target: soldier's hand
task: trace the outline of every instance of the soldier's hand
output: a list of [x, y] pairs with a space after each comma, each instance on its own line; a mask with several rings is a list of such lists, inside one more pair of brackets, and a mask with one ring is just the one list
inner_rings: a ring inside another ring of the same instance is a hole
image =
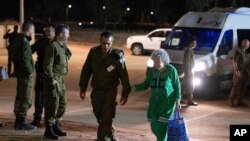
[[127, 100], [127, 98], [122, 96], [120, 100], [120, 105], [122, 105], [126, 104]]
[[80, 97], [83, 101], [85, 98], [85, 93], [87, 92], [83, 91], [80, 91]]
[[53, 80], [52, 84], [55, 85], [57, 84], [57, 81], [55, 80]]

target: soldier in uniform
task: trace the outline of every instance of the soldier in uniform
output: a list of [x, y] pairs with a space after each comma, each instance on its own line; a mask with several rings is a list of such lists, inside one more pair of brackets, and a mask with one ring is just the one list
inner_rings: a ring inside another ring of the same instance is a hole
[[47, 46], [46, 46], [43, 66], [45, 78], [44, 79], [44, 93], [45, 120], [45, 123], [46, 127], [44, 135], [45, 137], [50, 139], [57, 140], [59, 135], [60, 136], [67, 136], [67, 133], [62, 131], [59, 126], [60, 118], [61, 120], [65, 112], [66, 106], [66, 102], [64, 76], [67, 74], [68, 70], [68, 58], [66, 54], [66, 45], [69, 35], [69, 28], [67, 25], [61, 24], [56, 27], [55, 32], [55, 39]]
[[241, 46], [237, 49], [234, 55], [233, 59], [234, 73], [233, 78], [234, 84], [231, 90], [228, 100], [228, 104], [233, 107], [238, 106], [246, 106], [248, 105], [244, 103], [242, 99], [245, 94], [246, 90], [246, 86], [248, 74], [247, 70], [248, 68], [248, 58], [246, 50], [249, 48], [249, 40], [247, 39], [243, 39], [245, 40], [242, 40]]
[[7, 62], [8, 70], [8, 74], [9, 76], [13, 76], [11, 73], [12, 63], [11, 58], [11, 54], [10, 56], [11, 51], [10, 46], [15, 38], [17, 37], [18, 33], [18, 25], [15, 25], [14, 27], [14, 31], [10, 33], [10, 29], [9, 28], [7, 32], [3, 37], [4, 39], [8, 39], [9, 43], [8, 47], [7, 45], [8, 55], [8, 64]]
[[11, 60], [13, 61], [14, 65], [14, 73], [16, 77], [17, 81], [17, 92], [15, 100], [14, 111], [14, 113], [16, 117], [16, 121], [14, 127], [15, 129], [22, 130], [32, 130], [36, 129], [36, 127], [31, 125], [30, 124], [26, 122], [26, 118], [28, 109], [31, 107], [32, 103], [32, 94], [33, 80], [32, 75], [35, 69], [34, 66], [32, 55], [31, 47], [29, 41], [31, 40], [31, 36], [34, 32], [34, 26], [32, 23], [28, 22], [24, 22], [22, 26], [22, 33], [17, 36], [14, 40], [10, 47], [11, 47], [12, 52], [11, 53]]
[[116, 103], [117, 91], [117, 87], [121, 80], [123, 88], [121, 97], [120, 102], [121, 105], [124, 105], [127, 101], [131, 88], [126, 67], [125, 63], [124, 54], [122, 50], [112, 48], [112, 46], [114, 39], [113, 33], [109, 32], [102, 32], [100, 38], [100, 45], [92, 48], [91, 49], [83, 66], [80, 78], [80, 84], [79, 82], [80, 90], [80, 97], [84, 100], [89, 80], [92, 75], [91, 85], [93, 89], [91, 95], [91, 102], [93, 109], [94, 114], [99, 124], [97, 134], [97, 140], [100, 141], [110, 140], [111, 141], [118, 141], [114, 134], [115, 131], [112, 125], [113, 119], [115, 116], [117, 101]]
[[39, 127], [41, 126], [41, 123], [40, 123], [42, 115], [44, 103], [43, 100], [43, 82], [44, 80], [43, 61], [45, 54], [45, 47], [49, 45], [53, 40], [55, 35], [55, 26], [51, 24], [49, 24], [45, 26], [44, 31], [44, 37], [43, 37], [39, 39], [31, 46], [32, 50], [32, 53], [37, 53], [37, 60], [35, 64], [36, 71], [36, 75], [35, 94], [35, 112], [33, 113], [34, 119], [31, 123], [31, 124], [36, 126]]
[[197, 43], [195, 39], [191, 38], [190, 38], [188, 42], [188, 46], [187, 47], [185, 50], [183, 60], [184, 72], [183, 85], [183, 95], [187, 97], [187, 101], [186, 103], [187, 105], [191, 105], [195, 106], [199, 104], [198, 103], [194, 101], [193, 101], [194, 85], [193, 83], [194, 73], [192, 70], [195, 64], [193, 49], [194, 48], [196, 47]]

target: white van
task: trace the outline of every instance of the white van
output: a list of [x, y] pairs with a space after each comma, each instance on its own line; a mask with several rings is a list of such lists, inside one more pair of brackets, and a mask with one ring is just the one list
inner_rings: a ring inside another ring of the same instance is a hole
[[196, 66], [192, 69], [195, 71], [195, 75], [194, 84], [201, 84], [196, 86], [197, 95], [206, 98], [212, 99], [210, 98], [220, 97], [220, 90], [225, 89], [231, 88], [232, 84], [232, 79], [233, 69], [232, 60], [233, 54], [235, 50], [240, 44], [242, 40], [246, 38], [250, 40], [250, 8], [244, 8], [232, 9], [221, 9], [217, 8], [213, 9], [208, 12], [189, 12], [182, 16], [174, 26], [164, 42], [161, 47], [167, 50], [170, 57], [171, 64], [173, 64], [177, 69], [180, 76], [183, 72], [182, 66], [184, 51], [187, 41], [190, 37], [194, 37], [197, 41], [197, 47], [194, 49]]

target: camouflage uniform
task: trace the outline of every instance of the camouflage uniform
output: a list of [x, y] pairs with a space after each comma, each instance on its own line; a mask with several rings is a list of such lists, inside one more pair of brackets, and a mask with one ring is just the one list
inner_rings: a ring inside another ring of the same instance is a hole
[[80, 82], [79, 84], [81, 91], [86, 91], [88, 86], [88, 81], [92, 75], [91, 87], [92, 85], [93, 90], [91, 94], [91, 102], [93, 107], [93, 111], [97, 120], [99, 124], [97, 135], [98, 139], [102, 139], [107, 136], [113, 136], [112, 125], [113, 119], [115, 116], [117, 101], [116, 103], [117, 91], [117, 87], [121, 80], [123, 87], [122, 96], [127, 98], [131, 89], [128, 77], [127, 68], [126, 70], [125, 61], [123, 55], [124, 55], [122, 50], [115, 49], [111, 49], [111, 50], [106, 57], [102, 56], [101, 46], [98, 46], [91, 49], [83, 66], [80, 78]]
[[[68, 61], [65, 50], [65, 45], [61, 45], [58, 41], [52, 41], [49, 46], [46, 46], [44, 61], [43, 66], [45, 76], [44, 83], [44, 96], [45, 118], [45, 122], [46, 126], [52, 126], [56, 124], [56, 121], [60, 120], [64, 114], [65, 113], [66, 105], [65, 87], [64, 78], [68, 71]], [[55, 79], [58, 82], [54, 85], [52, 84]]]
[[[234, 71], [234, 77], [233, 75], [234, 81], [233, 79], [234, 83], [233, 88], [231, 90], [229, 98], [232, 101], [237, 101], [237, 103], [242, 101], [242, 99], [246, 91], [246, 84], [248, 75], [247, 71], [248, 65], [248, 58], [247, 54], [243, 49], [239, 48], [238, 48], [235, 53], [233, 60], [236, 64], [239, 72], [240, 72], [240, 76], [238, 79], [236, 75], [237, 70]], [[232, 106], [234, 106], [233, 104]]]
[[193, 80], [194, 74], [192, 70], [192, 68], [193, 68], [195, 64], [194, 55], [192, 48], [188, 47], [187, 47], [184, 53], [183, 63], [184, 67], [184, 75], [185, 73], [183, 80], [183, 91], [184, 95], [188, 96], [187, 97], [192, 99], [193, 97], [194, 88], [193, 84]]
[[32, 53], [29, 41], [31, 40], [31, 38], [23, 34], [18, 34], [18, 35], [13, 42], [14, 43], [10, 46], [12, 51], [11, 54], [11, 58], [14, 64], [14, 72], [16, 76], [17, 80], [17, 93], [16, 95], [14, 109], [14, 113], [17, 118], [16, 125], [15, 123], [15, 128], [18, 128], [18, 124], [19, 120], [23, 123], [25, 119], [27, 114], [28, 109], [31, 107], [32, 103], [32, 91], [33, 83], [32, 74], [35, 70], [32, 56]]
[[43, 83], [44, 79], [43, 62], [45, 54], [45, 47], [49, 45], [52, 41], [52, 39], [45, 37], [43, 37], [39, 39], [31, 46], [32, 50], [32, 53], [37, 53], [37, 60], [35, 64], [36, 72], [36, 76], [35, 93], [35, 112], [33, 113], [34, 117], [34, 124], [36, 125], [40, 123], [42, 115], [44, 103], [43, 100]]

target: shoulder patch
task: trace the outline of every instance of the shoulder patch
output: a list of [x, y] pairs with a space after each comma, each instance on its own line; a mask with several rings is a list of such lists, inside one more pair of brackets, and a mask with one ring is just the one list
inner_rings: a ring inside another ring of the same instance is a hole
[[114, 49], [114, 52], [115, 58], [119, 59], [120, 64], [121, 63], [124, 63], [125, 61], [124, 53], [123, 50], [118, 49]]

